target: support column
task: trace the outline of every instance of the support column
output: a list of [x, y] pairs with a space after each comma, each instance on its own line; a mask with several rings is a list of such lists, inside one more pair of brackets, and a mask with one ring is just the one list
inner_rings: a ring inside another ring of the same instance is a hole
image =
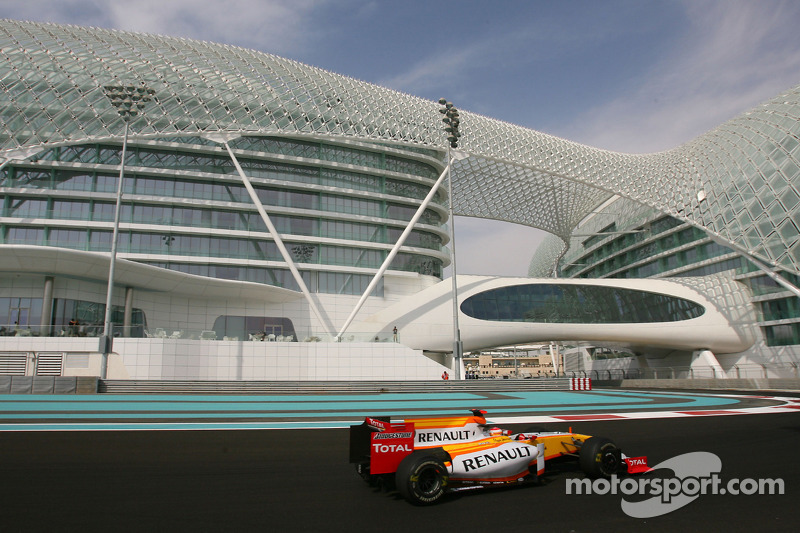
[[337, 338], [341, 338], [348, 328], [368, 297], [375, 288], [422, 214], [433, 198], [437, 190], [449, 172], [451, 165], [449, 161], [448, 163], [422, 203], [389, 253], [363, 294], [338, 334]]
[[133, 287], [126, 287], [125, 298], [125, 302], [123, 324], [123, 337], [130, 337], [130, 332], [132, 317], [132, 306], [134, 291]]
[[694, 351], [692, 360], [691, 367], [708, 367], [712, 369], [715, 378], [717, 379], [726, 377], [725, 372], [721, 366], [714, 353], [707, 349], [705, 350]]
[[224, 145], [251, 198], [282, 256], [311, 309], [323, 328], [333, 337], [333, 332], [328, 329], [327, 324], [312, 297], [303, 279], [296, 267], [277, 230], [271, 221], [255, 191], [249, 179], [240, 165], [233, 151], [229, 145], [227, 139], [209, 136], [210, 139], [215, 141]]
[[52, 333], [52, 326], [51, 321], [53, 304], [54, 282], [54, 278], [50, 276], [45, 277], [40, 324], [40, 336], [50, 336]]
[[559, 349], [559, 344], [552, 342], [549, 345], [549, 349], [556, 377], [560, 376], [563, 371]]

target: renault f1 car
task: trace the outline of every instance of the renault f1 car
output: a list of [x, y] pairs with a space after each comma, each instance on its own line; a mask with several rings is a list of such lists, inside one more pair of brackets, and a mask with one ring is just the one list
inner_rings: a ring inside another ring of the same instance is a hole
[[569, 432], [526, 432], [513, 434], [508, 430], [489, 426], [485, 417], [486, 411], [475, 409], [470, 416], [410, 419], [392, 422], [388, 417], [367, 417], [362, 424], [350, 426], [350, 462], [355, 464], [357, 472], [369, 483], [384, 486], [394, 486], [405, 499], [414, 504], [423, 505], [435, 503], [447, 492], [536, 482], [544, 472], [546, 461], [563, 457], [576, 457], [583, 472], [591, 478], [607, 477], [625, 470], [630, 474], [649, 471], [646, 457], [631, 458], [624, 455], [610, 439]]

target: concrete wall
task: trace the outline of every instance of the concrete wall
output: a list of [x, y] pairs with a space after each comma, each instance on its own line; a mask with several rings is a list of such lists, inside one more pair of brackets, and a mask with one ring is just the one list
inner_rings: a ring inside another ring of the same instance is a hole
[[[343, 342], [339, 343], [303, 342], [206, 341], [186, 339], [155, 339], [117, 338], [114, 342], [114, 353], [109, 356], [107, 378], [112, 379], [227, 380], [438, 380], [446, 368], [417, 351], [398, 343], [384, 342]], [[1, 337], [0, 342], [0, 357], [26, 355], [29, 359], [27, 375], [32, 375], [36, 366], [31, 362], [42, 353], [64, 353], [63, 376], [99, 376], [102, 357], [98, 351], [99, 341], [95, 338]]]
[[132, 379], [262, 380], [308, 380], [439, 379], [444, 368], [419, 352], [396, 343], [374, 343], [346, 342], [340, 343], [298, 342], [205, 341], [173, 339], [116, 339], [114, 349], [121, 354], [124, 365]]

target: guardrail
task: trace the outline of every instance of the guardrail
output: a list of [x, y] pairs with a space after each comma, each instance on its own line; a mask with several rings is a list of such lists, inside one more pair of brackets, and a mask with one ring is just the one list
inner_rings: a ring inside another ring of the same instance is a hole
[[98, 389], [98, 377], [40, 376], [0, 375], [0, 394], [95, 394]]
[[529, 391], [542, 390], [570, 390], [571, 380], [567, 378], [553, 378], [549, 379], [515, 379], [408, 381], [184, 381], [152, 380], [100, 380], [97, 392], [112, 394], [293, 394], [319, 394], [342, 393], [362, 394], [377, 393], [395, 393], [454, 392], [458, 391], [475, 392]]
[[[179, 322], [172, 325], [163, 324], [162, 327], [146, 327], [142, 325], [133, 325], [126, 327], [119, 324], [112, 324], [112, 332], [115, 338], [144, 338], [171, 341], [199, 340], [204, 341], [303, 342], [343, 343], [350, 342], [364, 342], [387, 343], [401, 341], [400, 335], [396, 341], [391, 332], [366, 332], [350, 331], [340, 338], [325, 332], [311, 332], [285, 331], [277, 328], [258, 331], [251, 329], [232, 332], [201, 328]], [[8, 324], [0, 323], [0, 337], [86, 337], [99, 338], [105, 329], [101, 323], [85, 323], [46, 325], [47, 326]]]
[[586, 377], [596, 380], [651, 379], [757, 379], [765, 378], [794, 379], [800, 378], [800, 370], [797, 363], [780, 365], [772, 364], [750, 364], [734, 365], [726, 370], [720, 367], [659, 367], [624, 369], [611, 369], [584, 371], [572, 371], [565, 373], [570, 377]]

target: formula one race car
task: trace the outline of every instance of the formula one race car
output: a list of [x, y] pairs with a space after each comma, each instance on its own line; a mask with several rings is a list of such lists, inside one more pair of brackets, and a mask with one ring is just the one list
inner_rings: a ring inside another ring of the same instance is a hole
[[591, 478], [608, 477], [627, 469], [628, 473], [648, 472], [646, 457], [628, 458], [609, 439], [568, 432], [532, 432], [512, 434], [507, 430], [488, 426], [485, 416], [486, 411], [474, 409], [471, 416], [415, 419], [391, 422], [389, 418], [367, 417], [361, 425], [350, 426], [350, 462], [356, 464], [357, 472], [369, 483], [384, 486], [394, 486], [405, 499], [414, 504], [425, 505], [434, 503], [447, 492], [534, 482], [543, 474], [546, 461], [561, 457], [576, 457], [583, 472]]

